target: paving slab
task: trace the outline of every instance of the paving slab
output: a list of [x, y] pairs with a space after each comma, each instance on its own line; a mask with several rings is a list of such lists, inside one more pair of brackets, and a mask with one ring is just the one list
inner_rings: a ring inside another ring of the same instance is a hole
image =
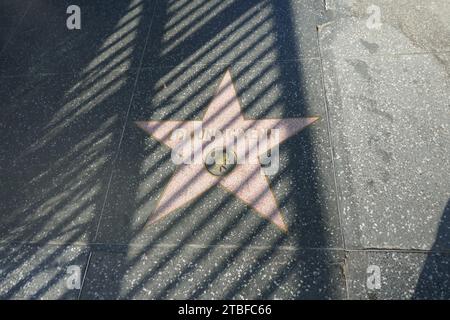
[[250, 62], [270, 59], [287, 60], [297, 60], [303, 57], [309, 58], [318, 56], [316, 32], [316, 26], [325, 20], [323, 2], [307, 0], [298, 0], [283, 2], [253, 0], [245, 1], [228, 0], [224, 1], [218, 0], [209, 1], [199, 0], [185, 1], [159, 2], [155, 17], [155, 26], [149, 39], [149, 49], [143, 62], [144, 66], [163, 65], [169, 65], [174, 66], [202, 64], [213, 65], [221, 64], [232, 65], [238, 62]]
[[[11, 29], [16, 27], [21, 23], [23, 18], [30, 6], [31, 0], [18, 1], [10, 0], [3, 0], [0, 5], [0, 28], [11, 28]], [[0, 50], [3, 43], [0, 41]]]
[[[450, 282], [450, 253], [398, 252], [367, 251], [369, 252], [350, 252], [347, 256], [348, 271], [347, 276], [349, 287], [349, 299], [386, 300], [432, 299], [443, 299], [448, 300], [450, 296], [448, 289]], [[380, 279], [380, 286], [375, 288], [373, 284], [375, 280], [371, 277], [376, 276], [374, 267], [378, 268]]]
[[0, 299], [13, 299], [17, 300], [26, 299], [77, 299], [80, 292], [80, 288], [77, 283], [78, 279], [73, 281], [71, 277], [80, 275], [82, 276], [87, 264], [89, 252], [86, 247], [46, 245], [41, 246], [24, 244], [0, 244]]
[[349, 56], [399, 54], [412, 54], [446, 52], [450, 51], [450, 23], [448, 18], [450, 14], [450, 9], [446, 0], [431, 0], [425, 2], [421, 0], [401, 0], [397, 1], [383, 0], [326, 0], [327, 14], [331, 23], [321, 30], [321, 37], [324, 39], [328, 37], [335, 38], [337, 42], [343, 42], [338, 46], [334, 46], [332, 42], [322, 41], [322, 50], [326, 50], [329, 46], [333, 46], [333, 50], [343, 53]]
[[135, 73], [124, 70], [92, 72], [85, 76], [71, 75], [38, 75], [3, 78], [0, 93], [2, 100], [2, 120], [0, 129], [2, 136], [2, 152], [0, 156], [0, 167], [2, 178], [0, 211], [2, 222], [0, 226], [0, 240], [10, 242], [71, 243], [80, 242], [84, 243], [94, 238], [96, 227], [101, 211], [111, 171], [111, 164], [117, 151], [119, 139], [123, 129], [131, 95], [131, 88], [135, 78]]
[[255, 299], [328, 299], [345, 298], [345, 284], [342, 271], [342, 254], [323, 251], [299, 251], [274, 247], [262, 248], [250, 248], [243, 246], [231, 246], [201, 247], [180, 245], [175, 247], [153, 246], [143, 247], [139, 246], [103, 250], [94, 252], [81, 297], [83, 299]]
[[[450, 180], [444, 178], [450, 170], [449, 152], [450, 118], [450, 80], [448, 70], [448, 53], [440, 52], [438, 57], [434, 52], [417, 51], [414, 43], [398, 30], [398, 25], [386, 18], [380, 30], [367, 29], [364, 17], [357, 16], [354, 11], [359, 12], [360, 5], [350, 1], [345, 7], [347, 15], [338, 14], [335, 19], [320, 28], [320, 42], [322, 53], [331, 131], [335, 155], [336, 175], [342, 196], [341, 201], [344, 233], [347, 248], [376, 248], [431, 249], [435, 240], [443, 213], [449, 198]], [[389, 2], [392, 8], [411, 10], [416, 2], [412, 1], [409, 7], [405, 3]], [[449, 233], [448, 224], [441, 227], [441, 234]], [[446, 23], [441, 23], [442, 33], [450, 29]], [[421, 6], [421, 10], [432, 10], [433, 6]], [[397, 48], [391, 45], [392, 41], [402, 46]], [[388, 3], [382, 1], [376, 3], [382, 6]], [[443, 46], [449, 42], [441, 38]], [[448, 243], [439, 244], [448, 249]], [[444, 11], [449, 7], [441, 3]]]
[[75, 73], [101, 69], [105, 70], [112, 67], [137, 68], [139, 64], [141, 55], [146, 42], [147, 33], [152, 22], [154, 2], [145, 0], [121, 1], [112, 3], [108, 1], [77, 1], [81, 14], [81, 29], [69, 30], [66, 25], [66, 21], [70, 15], [66, 13], [67, 8], [74, 3], [70, 1], [48, 0], [33, 0], [21, 24], [3, 50], [0, 68], [0, 75], [18, 75], [42, 73]]
[[[143, 69], [140, 74], [127, 127], [122, 142], [97, 239], [100, 243], [171, 243], [188, 242], [203, 244], [214, 242], [235, 244], [250, 236], [251, 244], [264, 245], [280, 237], [280, 231], [268, 225], [245, 204], [220, 188], [213, 188], [200, 198], [154, 225], [145, 227], [147, 221], [152, 214], [164, 188], [177, 167], [170, 158], [171, 150], [137, 127], [133, 121], [154, 120], [201, 120], [227, 68], [196, 66], [182, 73], [172, 72], [170, 67], [158, 69]], [[320, 67], [317, 61], [311, 60], [308, 65], [302, 66], [292, 62], [269, 62], [256, 65], [238, 64], [230, 69], [241, 103], [245, 118], [254, 119], [320, 116], [320, 120], [283, 144], [281, 148], [279, 174], [269, 178], [284, 217], [288, 221], [289, 231], [287, 235], [281, 235], [289, 245], [304, 247], [341, 247], [342, 245], [326, 122], [321, 89]]]
[[[125, 253], [95, 252], [83, 292], [83, 298], [272, 298], [328, 298], [345, 296], [345, 287], [339, 265], [339, 255], [321, 252], [294, 253], [301, 248], [341, 248], [342, 244], [328, 136], [320, 65], [315, 26], [317, 19], [312, 14], [303, 22], [305, 11], [298, 9], [314, 2], [298, 2], [293, 19], [309, 25], [311, 41], [305, 43], [303, 49], [311, 54], [286, 48], [296, 46], [294, 36], [280, 33], [286, 22], [279, 26], [277, 19], [261, 20], [272, 11], [277, 15], [284, 6], [274, 6], [269, 2], [249, 2], [238, 6], [236, 2], [205, 2], [193, 1], [189, 5], [218, 6], [223, 13], [211, 18], [210, 25], [234, 25], [241, 20], [240, 15], [253, 12], [253, 6], [270, 5], [265, 9], [259, 9], [260, 17], [227, 30], [257, 42], [260, 32], [248, 33], [248, 28], [255, 28], [253, 23], [260, 22], [268, 39], [282, 38], [281, 48], [277, 45], [264, 53], [258, 45], [244, 49], [237, 43], [221, 41], [208, 40], [208, 36], [215, 36], [213, 30], [196, 30], [197, 43], [192, 41], [180, 42], [176, 51], [164, 53], [164, 45], [152, 46], [152, 39], [161, 37], [157, 32], [166, 32], [169, 38], [171, 19], [166, 17], [167, 22], [159, 21], [154, 25], [162, 29], [152, 29], [134, 94], [129, 119], [115, 166], [96, 242], [125, 247]], [[201, 120], [214, 97], [226, 71], [230, 72], [243, 115], [248, 119], [293, 118], [319, 116], [319, 120], [282, 145], [281, 149], [279, 173], [270, 178], [270, 184], [288, 228], [287, 234], [258, 215], [251, 207], [220, 187], [213, 187], [193, 201], [153, 224], [148, 224], [168, 183], [177, 168], [170, 158], [170, 149], [139, 128], [134, 121], [160, 120]], [[211, 55], [195, 63], [192, 59], [205, 47]], [[323, 274], [322, 268], [330, 269], [330, 275], [322, 278], [310, 278], [306, 274]], [[281, 265], [291, 263], [294, 271], [284, 276]], [[129, 258], [134, 247], [140, 247], [141, 254]], [[158, 57], [158, 66], [154, 65], [148, 57]], [[287, 280], [275, 281], [277, 272]], [[259, 255], [268, 256], [266, 262], [259, 262]], [[188, 6], [188, 2], [179, 1], [173, 5]], [[182, 30], [190, 40], [190, 29]], [[261, 269], [258, 275], [253, 275], [253, 268]], [[335, 291], [330, 291], [330, 283], [336, 284]], [[214, 56], [223, 57], [211, 63]], [[158, 48], [162, 55], [155, 55]], [[246, 279], [242, 284], [241, 275]]]

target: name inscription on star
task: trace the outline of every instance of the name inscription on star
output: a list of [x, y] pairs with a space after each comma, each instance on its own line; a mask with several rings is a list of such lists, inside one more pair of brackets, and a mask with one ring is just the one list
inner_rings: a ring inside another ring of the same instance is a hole
[[[180, 121], [176, 120], [160, 121], [137, 121], [137, 125], [153, 137], [172, 149], [172, 155], [179, 165], [176, 171], [166, 186], [160, 197], [153, 213], [148, 220], [148, 224], [153, 224], [174, 211], [186, 205], [214, 186], [219, 186], [230, 192], [250, 207], [261, 216], [271, 222], [283, 231], [287, 232], [287, 226], [284, 221], [266, 176], [268, 170], [262, 170], [261, 159], [267, 159], [267, 155], [281, 143], [317, 120], [318, 117], [250, 120], [243, 117], [236, 90], [233, 84], [230, 71], [227, 71], [220, 83], [216, 92], [201, 121]], [[256, 143], [249, 139], [245, 139], [245, 148], [236, 148], [239, 144], [229, 140], [227, 134], [222, 135], [220, 139], [204, 139], [207, 131], [212, 132], [240, 132], [239, 137], [243, 133], [256, 132]]]

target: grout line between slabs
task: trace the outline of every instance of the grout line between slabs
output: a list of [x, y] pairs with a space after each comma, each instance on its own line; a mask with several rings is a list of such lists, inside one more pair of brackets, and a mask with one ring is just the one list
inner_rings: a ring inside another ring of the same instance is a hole
[[[129, 116], [137, 86], [138, 81], [141, 71], [150, 35], [156, 11], [157, 5], [160, 1], [155, 1], [154, 3], [152, 15], [146, 35], [145, 40], [144, 48], [143, 48], [134, 82], [130, 99], [121, 134], [115, 155], [113, 160], [111, 164], [111, 170], [100, 214], [95, 232], [93, 241], [95, 242], [98, 236], [99, 231], [104, 211], [109, 194], [110, 189], [112, 180], [114, 175], [115, 164], [119, 156], [122, 142], [127, 125]], [[86, 276], [89, 268], [92, 255], [92, 250], [90, 250], [88, 259], [82, 281], [78, 297], [78, 301], [81, 297], [84, 286]]]
[[[333, 174], [333, 179], [337, 209], [339, 225], [339, 229], [341, 233], [341, 237], [342, 243], [344, 250], [346, 250], [346, 244], [345, 235], [343, 227], [342, 207], [341, 203], [340, 190], [337, 177], [336, 168], [336, 163], [334, 155], [334, 143], [333, 138], [331, 132], [331, 125], [330, 121], [329, 108], [327, 96], [327, 92], [325, 83], [325, 79], [322, 52], [320, 44], [319, 26], [316, 30], [317, 41], [317, 45], [320, 59], [321, 81], [323, 96], [323, 101], [325, 109], [326, 121], [327, 128], [331, 161], [332, 168]], [[347, 278], [344, 273], [346, 292], [346, 298], [349, 299], [349, 286]]]
[[[439, 51], [410, 52], [398, 53], [371, 54], [361, 55], [346, 55], [339, 58], [363, 59], [364, 58], [391, 58], [408, 57], [424, 55], [446, 54], [450, 54], [450, 50], [443, 50]], [[13, 74], [8, 74], [0, 75], [0, 79], [20, 78], [34, 76], [43, 76], [74, 75], [74, 72], [41, 72]], [[126, 70], [129, 71], [134, 71], [151, 70], [165, 68], [182, 68], [187, 66], [183, 64], [164, 63], [160, 64], [151, 63], [142, 66], [141, 68], [133, 67]], [[277, 59], [276, 61], [281, 64], [285, 63], [302, 62], [318, 61], [322, 59], [322, 56], [314, 57], [316, 56], [306, 56], [295, 59]], [[210, 65], [205, 62], [197, 62], [190, 65], [196, 67]], [[229, 62], [220, 62], [215, 64], [218, 66], [229, 66]], [[268, 59], [261, 59], [258, 63], [266, 63], [271, 61]], [[237, 63], [238, 64], [246, 64], [248, 60], [244, 60]]]
[[[407, 254], [450, 254], [450, 248], [446, 249], [408, 249], [391, 247], [393, 248], [378, 248], [374, 247], [345, 249], [341, 247], [298, 247], [285, 245], [287, 246], [276, 246], [276, 249], [290, 251], [339, 251], [351, 253], [352, 252], [362, 252], [385, 253], [389, 252]], [[140, 244], [136, 243], [132, 244], [120, 243], [111, 244], [98, 242], [99, 243], [73, 243], [73, 244], [49, 242], [49, 243], [42, 244], [38, 242], [0, 242], [0, 246], [5, 243], [21, 245], [40, 246], [53, 246], [58, 247], [62, 246], [84, 248], [88, 248], [92, 251], [105, 251], [111, 248], [134, 248], [139, 249], [148, 247], [146, 244]], [[241, 248], [241, 245], [235, 244], [230, 244], [214, 245], [189, 243], [182, 246], [186, 248], [199, 249], [217, 248], [220, 249], [230, 249]], [[165, 248], [178, 247], [180, 243], [158, 243], [151, 246], [155, 248]], [[264, 250], [270, 250], [274, 248], [272, 245], [261, 245], [257, 246], [251, 245], [246, 247], [247, 249]]]

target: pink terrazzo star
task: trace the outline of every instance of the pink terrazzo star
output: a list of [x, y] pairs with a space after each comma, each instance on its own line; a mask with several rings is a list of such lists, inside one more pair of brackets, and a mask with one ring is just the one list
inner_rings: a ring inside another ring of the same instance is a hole
[[[147, 223], [154, 223], [198, 197], [212, 187], [219, 185], [239, 198], [264, 218], [272, 222], [283, 231], [287, 231], [287, 226], [282, 217], [275, 197], [270, 187], [266, 176], [261, 174], [261, 164], [239, 163], [228, 174], [221, 176], [211, 174], [203, 163], [195, 163], [191, 164], [181, 164], [165, 188], [152, 215]], [[251, 149], [250, 153], [257, 152], [261, 154], [273, 148], [276, 144], [284, 141], [318, 119], [317, 117], [276, 119], [250, 120], [244, 118], [241, 112], [241, 107], [232, 80], [231, 75], [228, 70], [220, 83], [216, 93], [205, 114], [201, 123], [203, 129], [223, 130], [232, 129], [241, 129], [245, 131], [249, 129], [265, 130], [278, 129], [279, 135], [278, 141], [269, 140], [265, 150]], [[153, 137], [173, 149], [176, 143], [171, 137], [174, 130], [182, 128], [190, 135], [195, 131], [196, 121], [142, 121], [136, 122], [138, 126], [147, 132]]]

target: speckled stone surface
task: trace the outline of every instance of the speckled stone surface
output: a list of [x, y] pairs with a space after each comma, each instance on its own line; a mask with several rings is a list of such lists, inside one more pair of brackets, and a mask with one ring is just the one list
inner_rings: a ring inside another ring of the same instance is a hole
[[125, 121], [131, 91], [130, 86], [136, 75], [123, 69], [109, 72], [92, 72], [83, 77], [76, 75], [38, 75], [3, 78], [0, 93], [4, 105], [0, 130], [3, 139], [0, 160], [2, 179], [0, 211], [1, 209], [0, 241], [52, 243], [86, 243], [93, 240], [106, 193], [106, 187], [109, 180], [112, 162]]
[[[0, 0], [0, 137], [0, 299], [432, 299], [450, 299], [450, 177], [450, 5], [447, 0], [285, 0], [152, 0], [100, 1], [39, 0], [20, 1]], [[280, 171], [268, 180], [289, 230], [287, 234], [261, 217], [231, 193], [216, 187], [152, 226], [143, 227], [176, 167], [170, 159], [170, 150], [136, 126], [135, 121], [158, 120], [201, 120], [225, 72], [229, 70], [246, 119], [316, 117], [320, 119], [280, 145]], [[66, 29], [67, 5], [76, 3], [81, 9], [81, 30]], [[68, 287], [69, 267], [77, 266], [85, 277], [80, 290]], [[380, 288], [368, 288], [368, 267], [380, 268]], [[375, 7], [380, 9], [381, 27], [370, 30], [367, 22]]]
[[[450, 181], [448, 174], [450, 170], [450, 79], [448, 71], [448, 52], [450, 25], [448, 20], [436, 18], [441, 15], [439, 8], [448, 13], [449, 7], [442, 1], [434, 1], [429, 6], [417, 1], [400, 4], [384, 1], [373, 1], [380, 6], [383, 25], [378, 29], [369, 29], [366, 25], [367, 17], [360, 11], [367, 7], [357, 1], [335, 1], [336, 11], [330, 10], [335, 19], [320, 28], [320, 41], [323, 61], [332, 138], [335, 151], [336, 175], [341, 192], [342, 219], [347, 248], [372, 248], [431, 249], [440, 228], [440, 234], [449, 234], [450, 225], [440, 225], [440, 220], [449, 199]], [[436, 16], [432, 21], [425, 19], [425, 24], [434, 23], [433, 30], [440, 29], [439, 33], [429, 32], [420, 33], [420, 28], [414, 28], [410, 19], [414, 13], [430, 18]], [[446, 249], [450, 249], [450, 243], [439, 243]], [[412, 28], [416, 39], [406, 32]]]
[[[450, 36], [450, 22], [448, 18], [450, 14], [450, 9], [446, 0], [432, 0], [425, 2], [421, 0], [400, 0], [396, 1], [380, 0], [324, 0], [328, 9], [327, 13], [331, 18], [332, 24], [331, 29], [322, 30], [323, 34], [334, 34], [337, 38], [342, 35], [347, 40], [334, 50], [346, 50], [347, 55], [359, 55], [375, 54], [379, 55], [388, 54], [409, 54], [414, 53], [445, 52], [450, 50], [450, 44], [448, 40]], [[367, 22], [373, 14], [373, 6], [379, 7], [381, 27], [371, 29], [367, 27]], [[328, 44], [322, 43], [323, 47]]]
[[93, 253], [91, 265], [85, 281], [85, 287], [81, 299], [109, 299], [113, 298], [130, 299], [318, 299], [341, 299], [345, 297], [345, 285], [343, 281], [341, 264], [343, 260], [342, 254], [318, 250], [305, 251], [273, 246], [266, 248], [239, 246], [189, 246], [181, 244], [173, 246], [143, 246], [129, 247], [123, 252], [123, 248], [107, 249]]
[[155, 26], [149, 39], [149, 48], [143, 62], [145, 66], [163, 65], [180, 66], [191, 66], [197, 64], [213, 66], [220, 64], [233, 65], [239, 62], [245, 62], [250, 64], [255, 61], [270, 60], [276, 59], [280, 61], [293, 60], [298, 60], [304, 57], [317, 57], [318, 53], [316, 33], [316, 25], [325, 20], [323, 4], [319, 1], [299, 0], [277, 2], [265, 0], [218, 0], [204, 1], [196, 0], [194, 1], [163, 1], [158, 4], [155, 17]]
[[0, 61], [0, 75], [17, 75], [43, 73], [72, 73], [87, 72], [100, 69], [105, 70], [116, 68], [137, 68], [140, 60], [136, 55], [142, 54], [146, 38], [153, 16], [153, 2], [149, 0], [118, 1], [112, 2], [105, 0], [95, 1], [83, 0], [76, 3], [81, 9], [81, 30], [70, 30], [66, 27], [67, 9], [74, 2], [67, 0], [31, 0], [26, 15], [15, 28], [14, 34], [3, 51]]
[[[29, 9], [31, 4], [31, 0], [18, 1], [10, 0], [5, 0], [0, 3], [0, 18], [1, 24], [0, 29], [8, 29], [12, 30], [20, 24]], [[0, 42], [0, 49], [2, 49], [4, 42]]]
[[52, 299], [77, 299], [80, 293], [76, 283], [71, 281], [71, 275], [78, 276], [78, 271], [74, 274], [72, 267], [80, 271], [81, 280], [86, 267], [88, 259], [89, 251], [87, 247], [66, 245], [22, 245], [10, 243], [0, 245], [0, 299], [41, 299], [45, 300]]
[[[347, 262], [347, 278], [349, 286], [349, 299], [387, 300], [432, 299], [450, 299], [450, 293], [448, 289], [450, 282], [450, 255], [447, 253], [440, 253], [377, 251], [369, 251], [365, 252], [349, 252], [346, 258]], [[377, 266], [380, 271], [380, 278], [381, 280], [379, 288], [368, 288], [367, 283], [368, 277], [374, 273], [370, 269], [368, 272], [368, 266]]]
[[[290, 231], [288, 235], [279, 234], [279, 230], [269, 225], [235, 197], [219, 188], [214, 188], [192, 203], [153, 226], [142, 228], [152, 212], [163, 188], [173, 174], [176, 167], [170, 160], [170, 150], [139, 129], [131, 120], [128, 124], [124, 136], [121, 151], [118, 157], [107, 203], [99, 232], [99, 241], [103, 242], [148, 244], [154, 241], [165, 243], [191, 242], [201, 244], [220, 242], [236, 244], [251, 236], [250, 244], [260, 245], [272, 243], [281, 237], [286, 244], [301, 247], [341, 247], [341, 237], [333, 184], [332, 168], [323, 102], [320, 90], [319, 67], [314, 59], [310, 64], [298, 70], [298, 76], [291, 71], [298, 69], [296, 64], [275, 61], [246, 69], [238, 63], [231, 71], [239, 96], [245, 117], [252, 119], [319, 116], [320, 120], [282, 144], [280, 148], [280, 168], [278, 174], [270, 178], [271, 186]], [[194, 67], [171, 81], [171, 87], [162, 87], [155, 96], [151, 89], [155, 74], [153, 69], [143, 69], [140, 75], [130, 116], [132, 120], [169, 119], [186, 120], [193, 119], [200, 120], [226, 69], [218, 67], [208, 69]], [[157, 71], [156, 78], [167, 78], [162, 73], [169, 68]], [[291, 70], [288, 77], [283, 77], [283, 70]], [[267, 87], [273, 87], [272, 91], [260, 94]], [[285, 82], [289, 90], [282, 90]], [[264, 73], [269, 67], [273, 72]], [[261, 228], [261, 232], [253, 232]]]

